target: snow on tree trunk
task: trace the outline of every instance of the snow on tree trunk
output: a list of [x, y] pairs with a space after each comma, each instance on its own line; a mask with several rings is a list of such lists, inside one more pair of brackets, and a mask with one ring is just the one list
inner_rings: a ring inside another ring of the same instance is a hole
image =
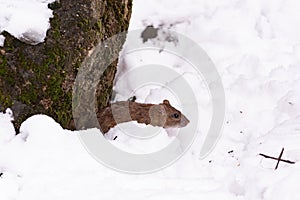
[[[46, 114], [54, 118], [65, 128], [72, 128], [72, 87], [79, 67], [83, 60], [91, 49], [100, 41], [127, 30], [131, 13], [131, 0], [119, 1], [121, 0], [62, 0], [49, 4], [49, 8], [53, 10], [54, 17], [50, 20], [51, 28], [48, 30], [45, 42], [38, 44], [34, 46], [23, 42], [13, 37], [7, 32], [2, 33], [6, 39], [3, 47], [0, 47], [0, 112], [9, 107], [13, 109], [16, 127], [18, 128], [23, 120], [32, 115], [40, 113]], [[100, 80], [99, 87], [97, 92], [98, 108], [103, 108], [107, 105], [111, 96], [113, 80], [115, 76], [117, 61], [107, 68]], [[114, 50], [119, 52], [124, 41], [116, 41]]]

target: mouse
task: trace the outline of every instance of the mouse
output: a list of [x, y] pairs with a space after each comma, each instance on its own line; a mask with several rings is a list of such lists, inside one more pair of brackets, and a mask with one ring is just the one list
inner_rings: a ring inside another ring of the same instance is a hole
[[165, 128], [179, 128], [184, 127], [189, 124], [190, 121], [188, 119], [185, 115], [171, 105], [169, 101], [165, 99], [162, 103], [157, 104], [145, 103], [141, 103], [133, 101], [121, 101], [112, 103], [108, 106], [98, 111], [97, 114], [98, 121], [100, 125], [102, 133], [105, 134], [112, 128], [118, 124], [131, 121], [135, 121], [148, 125], [157, 126]]

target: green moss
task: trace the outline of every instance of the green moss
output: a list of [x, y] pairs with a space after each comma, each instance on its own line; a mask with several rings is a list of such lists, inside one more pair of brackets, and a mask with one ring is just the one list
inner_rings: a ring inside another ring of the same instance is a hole
[[5, 66], [7, 65], [7, 61], [5, 57], [1, 56], [0, 57], [0, 76], [4, 76], [3, 77], [8, 75], [8, 71]]
[[0, 88], [0, 106], [1, 104], [0, 108], [2, 107], [3, 110], [2, 111], [6, 108], [11, 107], [12, 103], [11, 98], [8, 96], [3, 94], [3, 93]]
[[53, 2], [49, 4], [48, 3], [48, 8], [52, 10], [55, 10], [61, 8], [61, 3], [59, 1], [55, 1]]
[[53, 19], [52, 17], [50, 21], [51, 25], [51, 36], [52, 36], [55, 41], [56, 39], [56, 41], [60, 39], [62, 35], [60, 29], [60, 21], [58, 17], [56, 16], [55, 15]]
[[[61, 123], [65, 127], [67, 127], [72, 117], [71, 92], [66, 93], [63, 89], [62, 86], [64, 80], [63, 71], [65, 63], [66, 52], [61, 48], [63, 48], [59, 42], [61, 35], [58, 20], [54, 19], [52, 25], [52, 30], [54, 42], [54, 45], [46, 48], [44, 53], [45, 57], [42, 63], [37, 64], [26, 56], [23, 51], [14, 51], [17, 48], [13, 41], [8, 43], [7, 51], [13, 51], [17, 60], [18, 66], [16, 66], [16, 71], [9, 70], [8, 62], [5, 56], [0, 55], [1, 62], [0, 63], [0, 80], [4, 80], [6, 87], [8, 84], [12, 87], [7, 90], [14, 90], [16, 86], [22, 90], [17, 94], [16, 92], [14, 99], [32, 108], [32, 113], [23, 116], [22, 119], [33, 114], [44, 113], [53, 117]], [[2, 92], [0, 89], [0, 103], [3, 108], [8, 107], [12, 105], [10, 96], [4, 95], [10, 93], [10, 91], [6, 91]], [[52, 104], [49, 106], [48, 111], [40, 101], [44, 99], [51, 99]], [[21, 69], [26, 71], [27, 73], [32, 71], [32, 76], [28, 75], [24, 78], [22, 73], [18, 73]]]

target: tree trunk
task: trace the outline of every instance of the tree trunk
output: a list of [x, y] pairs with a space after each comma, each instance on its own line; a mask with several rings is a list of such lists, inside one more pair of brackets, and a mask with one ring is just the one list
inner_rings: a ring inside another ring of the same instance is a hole
[[[16, 128], [19, 128], [21, 122], [30, 116], [40, 113], [46, 114], [52, 117], [57, 121], [65, 128], [72, 128], [72, 88], [78, 69], [90, 50], [101, 41], [116, 34], [127, 30], [131, 13], [132, 0], [62, 0], [59, 2], [54, 2], [48, 6], [53, 10], [54, 17], [50, 21], [52, 27], [48, 30], [45, 42], [34, 46], [22, 42], [12, 36], [8, 33], [2, 33], [6, 38], [5, 43], [3, 48], [0, 47], [0, 111], [4, 111], [4, 109], [9, 107], [13, 109]], [[97, 93], [98, 105], [98, 109], [107, 106], [111, 96], [113, 81], [115, 75], [117, 62], [113, 62], [106, 70], [100, 80], [99, 88]], [[115, 46], [118, 52], [121, 50], [123, 42], [118, 42]]]

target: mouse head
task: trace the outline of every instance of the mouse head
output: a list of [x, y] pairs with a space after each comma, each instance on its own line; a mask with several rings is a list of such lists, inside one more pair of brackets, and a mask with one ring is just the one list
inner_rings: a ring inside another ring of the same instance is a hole
[[186, 126], [189, 122], [189, 120], [179, 111], [170, 105], [169, 101], [168, 100], [164, 100], [163, 103], [158, 104], [151, 107], [150, 112], [151, 124], [155, 126], [161, 126], [165, 128], [178, 128]]

